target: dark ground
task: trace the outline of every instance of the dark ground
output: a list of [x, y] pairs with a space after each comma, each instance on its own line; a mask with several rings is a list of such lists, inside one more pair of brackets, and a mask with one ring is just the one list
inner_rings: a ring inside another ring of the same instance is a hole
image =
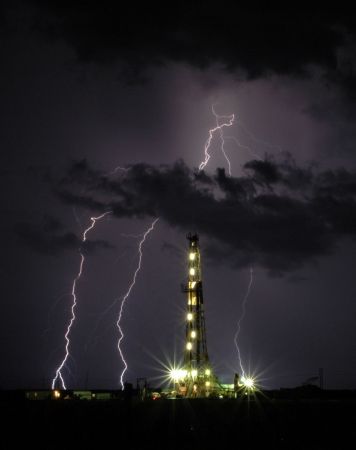
[[342, 398], [266, 398], [261, 395], [257, 398], [223, 399], [178, 399], [174, 400], [162, 399], [140, 402], [136, 399], [106, 400], [47, 400], [37, 401], [2, 399], [0, 403], [2, 416], [1, 449], [24, 448], [62, 449], [66, 448], [161, 449], [217, 449], [260, 448], [283, 449], [351, 449], [356, 447], [356, 399], [346, 395]]

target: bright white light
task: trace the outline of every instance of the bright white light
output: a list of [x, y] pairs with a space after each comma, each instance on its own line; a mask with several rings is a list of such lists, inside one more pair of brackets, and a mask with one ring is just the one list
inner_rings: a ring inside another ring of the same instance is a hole
[[191, 337], [194, 338], [196, 338], [196, 331], [193, 330], [191, 333]]
[[183, 369], [178, 369], [174, 368], [170, 370], [170, 378], [176, 382], [177, 382], [184, 379], [186, 377], [187, 373], [187, 371]]
[[188, 313], [187, 315], [187, 319], [188, 321], [192, 321], [193, 319], [193, 314], [192, 313]]
[[191, 373], [191, 374], [193, 378], [197, 377], [198, 373], [199, 372], [195, 369], [193, 369]]
[[193, 252], [189, 254], [189, 259], [192, 261], [194, 261], [196, 256], [196, 253], [193, 253]]
[[242, 385], [249, 389], [253, 389], [254, 387], [254, 379], [250, 377], [242, 377], [241, 379]]
[[210, 376], [211, 372], [211, 370], [210, 369], [206, 369], [205, 371], [205, 375]]
[[206, 387], [210, 387], [210, 381], [206, 381], [205, 384]]
[[191, 342], [188, 342], [186, 346], [187, 350], [191, 350], [193, 346]]
[[189, 274], [192, 276], [196, 275], [195, 274], [195, 269], [194, 268], [190, 268]]

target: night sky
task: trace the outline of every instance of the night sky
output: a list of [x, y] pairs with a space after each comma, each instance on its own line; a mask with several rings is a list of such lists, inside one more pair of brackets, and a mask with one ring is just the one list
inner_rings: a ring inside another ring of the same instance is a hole
[[[297, 387], [324, 368], [326, 388], [356, 388], [356, 287], [355, 268], [356, 244], [356, 16], [346, 10], [247, 10], [225, 2], [169, 2], [163, 8], [149, 1], [144, 8], [132, 2], [56, 1], [14, 1], [0, 7], [1, 72], [0, 123], [2, 221], [0, 369], [0, 388], [49, 387], [65, 351], [64, 335], [70, 316], [72, 282], [79, 269], [81, 247], [86, 259], [77, 288], [76, 320], [71, 331], [70, 357], [63, 373], [68, 387], [118, 388], [122, 365], [117, 348], [119, 333], [116, 325], [120, 301], [128, 288], [137, 265], [139, 239], [156, 217], [160, 219], [143, 247], [142, 269], [124, 309], [122, 323], [125, 336], [122, 347], [129, 366], [124, 380], [136, 383], [136, 377], [147, 377], [152, 385], [158, 385], [165, 366], [183, 356], [185, 297], [180, 288], [187, 275], [187, 232], [199, 232], [202, 255], [202, 267], [209, 356], [221, 381], [230, 383], [239, 368], [234, 338], [252, 268], [254, 277], [239, 337], [240, 350], [246, 370], [257, 375], [264, 388]], [[210, 130], [217, 125], [211, 106], [221, 116], [235, 115], [234, 125], [224, 128], [225, 150], [231, 162], [231, 177], [221, 150], [220, 133], [213, 134], [210, 161], [202, 172], [198, 170]], [[90, 224], [90, 218], [112, 210], [92, 230], [85, 245], [81, 245], [82, 233]]]

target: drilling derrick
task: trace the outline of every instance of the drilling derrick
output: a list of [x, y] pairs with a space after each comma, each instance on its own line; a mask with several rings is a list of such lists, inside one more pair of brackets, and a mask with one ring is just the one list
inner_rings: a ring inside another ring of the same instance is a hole
[[187, 295], [186, 322], [185, 343], [183, 364], [178, 383], [178, 387], [180, 394], [189, 397], [206, 397], [216, 392], [218, 388], [218, 384], [209, 361], [206, 338], [206, 334], [204, 314], [203, 295], [199, 243], [199, 239], [197, 234], [188, 234], [187, 238], [189, 242], [188, 257], [188, 276], [187, 283], [183, 286], [183, 290]]

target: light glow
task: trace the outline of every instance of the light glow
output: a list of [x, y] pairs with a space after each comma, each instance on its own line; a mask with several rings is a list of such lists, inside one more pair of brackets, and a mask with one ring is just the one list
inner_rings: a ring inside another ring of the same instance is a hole
[[188, 313], [187, 315], [187, 319], [188, 321], [192, 321], [193, 319], [193, 314], [192, 313]]
[[241, 382], [242, 386], [243, 386], [248, 389], [254, 389], [255, 385], [255, 382], [253, 378], [251, 377], [245, 376], [247, 377], [242, 376], [244, 377], [241, 377]]
[[171, 369], [169, 374], [171, 379], [176, 382], [183, 380], [187, 375], [187, 371], [183, 369], [176, 368], [172, 368], [174, 369]]
[[54, 396], [56, 399], [60, 398], [61, 394], [60, 391], [56, 390], [54, 390]]
[[192, 261], [194, 261], [196, 256], [196, 253], [193, 253], [193, 252], [189, 254], [189, 259]]
[[193, 276], [195, 275], [195, 269], [194, 268], [190, 268], [189, 273], [192, 277]]
[[193, 339], [196, 338], [196, 331], [194, 330], [191, 332], [191, 336]]
[[188, 342], [186, 346], [187, 350], [192, 350], [193, 345], [192, 344], [191, 342]]

